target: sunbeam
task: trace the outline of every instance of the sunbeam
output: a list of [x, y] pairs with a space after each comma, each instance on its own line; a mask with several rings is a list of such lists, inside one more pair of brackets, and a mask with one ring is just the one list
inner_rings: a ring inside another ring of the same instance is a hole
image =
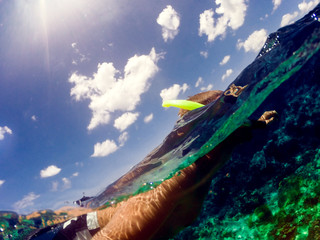
[[39, 13], [42, 26], [42, 37], [45, 49], [45, 63], [47, 71], [50, 72], [50, 68], [49, 43], [48, 33], [47, 18], [47, 11], [46, 0], [40, 0], [39, 3]]

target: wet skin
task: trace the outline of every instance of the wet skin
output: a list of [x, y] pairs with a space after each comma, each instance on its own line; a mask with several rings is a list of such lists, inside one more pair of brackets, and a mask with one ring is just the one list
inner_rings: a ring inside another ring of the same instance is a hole
[[[154, 240], [167, 239], [173, 236], [182, 229], [192, 223], [197, 217], [210, 186], [212, 177], [223, 164], [230, 158], [233, 148], [245, 141], [250, 139], [251, 133], [255, 128], [261, 128], [272, 122], [277, 114], [275, 111], [267, 111], [256, 121], [250, 122], [244, 126], [240, 127], [210, 152], [197, 160], [192, 164], [178, 172], [171, 178], [163, 182], [155, 188], [146, 192], [131, 197], [126, 200], [102, 210], [95, 209], [97, 216], [100, 229], [93, 237], [93, 239], [109, 239], [116, 240], [137, 239], [141, 240], [148, 239], [156, 239]], [[223, 94], [232, 98], [236, 99], [246, 87], [236, 86], [232, 85], [226, 92], [218, 91], [212, 91], [198, 94], [194, 96], [194, 101], [200, 101], [206, 104], [215, 100]], [[182, 132], [175, 132], [173, 138], [179, 137], [183, 138], [188, 129], [182, 129]], [[129, 173], [124, 176], [125, 182], [132, 177]], [[218, 103], [216, 108], [221, 108]]]
[[276, 111], [267, 111], [256, 122], [252, 122], [250, 126], [242, 126], [233, 133], [210, 152], [204, 156], [200, 158], [194, 163], [179, 172], [173, 177], [165, 181], [153, 190], [134, 196], [112, 207], [102, 210], [98, 212], [98, 219], [101, 229], [92, 239], [110, 239], [114, 240], [137, 239], [167, 239], [175, 234], [183, 228], [191, 224], [197, 216], [210, 186], [213, 174], [230, 158], [233, 148], [248, 139], [252, 130], [256, 128], [264, 127], [274, 119]]

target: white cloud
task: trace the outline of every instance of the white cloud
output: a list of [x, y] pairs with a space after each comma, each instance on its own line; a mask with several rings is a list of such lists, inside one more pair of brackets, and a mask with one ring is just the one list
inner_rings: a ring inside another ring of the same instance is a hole
[[208, 40], [209, 42], [214, 40], [216, 38], [217, 34], [215, 33], [214, 20], [213, 15], [214, 13], [212, 9], [208, 9], [210, 10], [205, 10], [204, 12], [200, 14], [200, 18], [199, 22], [200, 22], [199, 32], [199, 36], [201, 36], [204, 34], [206, 34], [208, 36]]
[[199, 77], [197, 81], [196, 82], [195, 87], [199, 87], [200, 85], [201, 83], [202, 85], [203, 81], [202, 77]]
[[214, 12], [212, 9], [206, 10], [200, 14], [200, 18], [199, 23], [200, 23], [199, 32], [199, 36], [202, 36], [204, 33], [208, 38], [208, 42], [214, 41], [216, 37], [220, 36], [224, 37], [226, 33], [227, 28], [231, 28], [233, 30], [237, 29], [243, 25], [246, 14], [247, 7], [246, 0], [216, 0], [215, 2], [218, 6], [215, 11], [219, 16], [218, 19], [214, 19]]
[[109, 123], [111, 118], [111, 114], [116, 111], [133, 111], [140, 102], [140, 96], [147, 91], [150, 85], [150, 80], [158, 71], [157, 62], [162, 56], [162, 54], [156, 54], [155, 50], [153, 47], [149, 54], [149, 55], [134, 56], [129, 59], [124, 69], [124, 77], [119, 76], [120, 72], [116, 70], [112, 63], [103, 63], [98, 65], [98, 70], [92, 77], [88, 77], [74, 73], [72, 75], [68, 81], [75, 85], [71, 90], [70, 94], [78, 101], [88, 99], [90, 100], [89, 108], [92, 110], [92, 117], [87, 130], [91, 130], [100, 125]]
[[250, 51], [254, 52], [258, 52], [263, 46], [267, 38], [267, 33], [265, 29], [261, 29], [261, 30], [254, 31], [244, 42], [239, 39], [237, 45], [238, 49], [244, 48], [245, 52], [249, 52]]
[[119, 140], [119, 145], [120, 147], [124, 146], [125, 142], [128, 140], [129, 136], [128, 132], [123, 132], [119, 137], [118, 142]]
[[99, 142], [94, 145], [94, 153], [90, 156], [93, 157], [104, 157], [118, 150], [118, 147], [116, 143], [112, 140], [111, 140], [108, 139], [101, 143], [99, 143]]
[[32, 192], [28, 193], [30, 194], [24, 196], [22, 200], [20, 200], [13, 204], [14, 209], [17, 211], [19, 211], [26, 208], [30, 206], [33, 206], [34, 204], [34, 200], [35, 200], [41, 196], [39, 195], [37, 195]]
[[41, 178], [45, 178], [54, 176], [60, 173], [61, 169], [54, 165], [51, 165], [46, 168], [40, 171], [40, 174]]
[[71, 182], [68, 178], [64, 177], [63, 179], [62, 177], [63, 186], [62, 190], [65, 190], [71, 188]]
[[0, 180], [0, 188], [5, 182], [5, 180]]
[[175, 37], [178, 33], [179, 32], [180, 18], [177, 12], [173, 9], [171, 5], [168, 5], [159, 15], [157, 19], [157, 23], [162, 27], [162, 36], [165, 42], [166, 42], [170, 39], [174, 39]]
[[[209, 85], [205, 87], [201, 87], [200, 90], [202, 92], [211, 90], [213, 88], [213, 84], [209, 84]], [[203, 77], [199, 77], [195, 85], [196, 88], [200, 87], [200, 84], [201, 86], [204, 82], [202, 78]]]
[[320, 0], [312, 0], [314, 1], [309, 1], [308, 3], [304, 1], [299, 4], [298, 3], [298, 7], [301, 12], [301, 13], [299, 14], [304, 15], [310, 11], [314, 8], [315, 8], [318, 3], [319, 5]]
[[139, 113], [136, 113], [126, 112], [116, 119], [115, 119], [114, 123], [114, 127], [122, 132], [123, 131], [126, 129], [136, 121], [139, 115]]
[[226, 55], [219, 64], [221, 65], [225, 65], [230, 59], [230, 55]]
[[213, 89], [213, 84], [209, 84], [207, 87], [203, 87], [199, 89], [203, 92], [206, 91], [209, 91]]
[[[59, 190], [61, 191], [71, 188], [71, 180], [69, 179], [72, 178], [79, 176], [79, 174], [80, 173], [76, 172], [74, 173], [70, 176], [70, 178], [69, 178], [64, 177], [61, 179], [62, 185], [58, 182], [60, 181], [53, 181], [52, 184], [51, 191], [54, 192], [58, 191]], [[61, 186], [60, 188], [58, 187]]]
[[297, 18], [299, 14], [298, 11], [293, 12], [295, 13], [289, 14], [289, 13], [282, 16], [282, 18], [280, 26], [281, 27], [285, 26], [294, 22], [294, 18], [295, 19]]
[[31, 118], [32, 121], [37, 121], [37, 118], [34, 114]]
[[222, 78], [222, 82], [223, 81], [230, 76], [233, 72], [233, 70], [232, 69], [228, 69], [228, 71], [227, 69], [225, 74], [223, 74]]
[[147, 123], [151, 122], [153, 119], [153, 113], [152, 113], [148, 115], [144, 118], [144, 122]]
[[314, 0], [307, 2], [304, 0], [304, 1], [298, 4], [298, 7], [299, 11], [297, 11], [283, 15], [280, 27], [287, 26], [285, 25], [292, 24], [299, 16], [299, 18], [301, 17], [316, 7], [316, 5], [320, 3], [320, 0]]
[[5, 134], [10, 134], [11, 135], [12, 134], [12, 130], [6, 126], [2, 127], [0, 125], [0, 140], [3, 140], [5, 136]]
[[185, 82], [181, 87], [179, 84], [175, 84], [172, 86], [170, 88], [161, 90], [160, 95], [161, 96], [163, 100], [168, 100], [177, 99], [178, 96], [181, 91], [184, 93], [189, 87]]
[[206, 51], [201, 51], [200, 54], [202, 56], [205, 58], [208, 58], [208, 52]]
[[281, 4], [282, 0], [272, 0], [273, 4], [273, 11], [275, 11]]

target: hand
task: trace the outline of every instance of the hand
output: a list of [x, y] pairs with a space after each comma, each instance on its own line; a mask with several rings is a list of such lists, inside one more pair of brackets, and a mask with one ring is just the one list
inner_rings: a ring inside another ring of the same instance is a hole
[[270, 111], [267, 111], [263, 113], [263, 115], [257, 120], [260, 121], [265, 122], [266, 126], [267, 125], [274, 120], [275, 120], [275, 119], [278, 115], [278, 113], [274, 110]]

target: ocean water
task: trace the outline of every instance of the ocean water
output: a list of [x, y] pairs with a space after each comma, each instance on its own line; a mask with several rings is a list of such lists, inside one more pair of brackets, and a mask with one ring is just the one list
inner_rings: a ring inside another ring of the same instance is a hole
[[265, 110], [276, 110], [280, 116], [267, 129], [255, 132], [251, 140], [237, 147], [234, 151], [232, 157], [216, 175], [213, 179], [211, 186], [200, 215], [195, 223], [178, 234], [174, 239], [307, 239], [320, 239], [320, 98], [320, 55], [319, 51], [320, 37], [319, 25], [320, 4], [313, 11], [294, 24], [280, 29], [276, 32], [270, 35], [267, 42], [253, 63], [245, 69], [235, 81], [236, 85], [250, 84], [252, 90], [236, 112], [234, 119], [228, 118], [225, 122], [222, 129], [222, 135], [226, 134], [228, 128], [234, 124], [238, 126], [235, 120], [240, 116], [247, 115], [255, 120]]
[[[269, 36], [267, 41], [255, 60], [231, 83], [240, 86], [248, 86], [238, 98], [223, 96], [216, 101], [202, 108], [188, 113], [176, 123], [173, 130], [159, 146], [129, 172], [96, 196], [82, 202], [83, 206], [90, 208], [106, 206], [112, 203], [121, 201], [129, 196], [150, 190], [158, 185], [212, 150], [238, 128], [249, 120], [257, 120], [266, 110], [276, 110], [279, 114], [278, 119], [265, 129], [254, 131], [251, 140], [240, 145], [234, 150], [231, 158], [215, 175], [201, 212], [196, 222], [179, 233], [174, 239], [320, 239], [320, 197], [320, 117], [320, 21], [320, 4], [314, 10], [295, 23], [280, 29]], [[46, 211], [35, 219], [27, 219], [14, 213], [0, 213], [0, 227], [7, 230], [0, 237], [6, 239], [9, 233], [17, 237], [33, 229], [42, 227], [57, 217], [63, 218], [67, 215], [56, 216], [54, 212]]]
[[[309, 62], [318, 57], [320, 46], [319, 38], [320, 34], [318, 16], [320, 16], [319, 5], [315, 10], [294, 24], [283, 28], [270, 35], [264, 46], [253, 63], [243, 70], [233, 83], [237, 86], [248, 86], [244, 92], [236, 99], [223, 96], [216, 101], [202, 108], [190, 112], [178, 121], [171, 132], [162, 143], [130, 171], [130, 176], [126, 175], [108, 187], [98, 196], [83, 203], [86, 207], [97, 207], [110, 202], [120, 200], [133, 193], [139, 193], [153, 188], [165, 180], [172, 177], [175, 173], [191, 164], [212, 150], [238, 128], [250, 119], [256, 120], [267, 110], [275, 109], [280, 112], [280, 108], [270, 95], [281, 95], [284, 88], [289, 92], [294, 89], [289, 89], [299, 74], [307, 74], [309, 79], [310, 67], [314, 72], [316, 67]], [[273, 103], [273, 107], [265, 108], [265, 105]], [[302, 79], [307, 77], [301, 75]], [[184, 135], [179, 135], [182, 131]]]

